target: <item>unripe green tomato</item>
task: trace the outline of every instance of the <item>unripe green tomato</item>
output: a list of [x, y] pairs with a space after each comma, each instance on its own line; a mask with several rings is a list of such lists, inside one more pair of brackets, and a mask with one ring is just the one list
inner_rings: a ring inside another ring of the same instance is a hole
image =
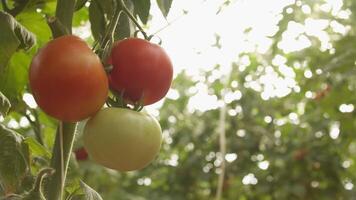
[[160, 149], [162, 138], [162, 133], [160, 125], [157, 120], [148, 114], [142, 112], [138, 112], [127, 109], [119, 108], [106, 108], [100, 111], [87, 122], [84, 129], [84, 146], [93, 160], [102, 165], [108, 168], [115, 169], [121, 171], [131, 171], [141, 169], [148, 165], [156, 156]]

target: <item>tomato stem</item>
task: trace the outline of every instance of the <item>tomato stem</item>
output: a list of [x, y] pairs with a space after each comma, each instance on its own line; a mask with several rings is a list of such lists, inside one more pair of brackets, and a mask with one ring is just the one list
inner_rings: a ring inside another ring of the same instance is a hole
[[[55, 169], [55, 173], [50, 179], [48, 185], [47, 191], [48, 191], [47, 195], [48, 199], [55, 200], [61, 200], [63, 195], [63, 189], [64, 185], [70, 157], [75, 137], [76, 123], [63, 123], [62, 131], [63, 135], [61, 136], [60, 128], [58, 128], [52, 154], [51, 167]], [[61, 141], [61, 137], [63, 137], [62, 140], [64, 141]]]
[[[114, 42], [114, 35], [122, 10], [118, 7], [116, 7], [114, 14], [111, 19], [110, 21], [107, 29], [104, 36], [99, 43], [99, 50], [98, 54], [102, 62], [106, 66], [109, 55], [111, 51], [112, 45]], [[92, 48], [95, 49], [98, 44], [97, 41]]]
[[52, 32], [53, 39], [59, 37], [63, 35], [67, 35], [69, 34], [68, 30], [69, 31], [58, 19], [58, 18], [51, 16], [53, 17], [47, 17], [47, 22]]

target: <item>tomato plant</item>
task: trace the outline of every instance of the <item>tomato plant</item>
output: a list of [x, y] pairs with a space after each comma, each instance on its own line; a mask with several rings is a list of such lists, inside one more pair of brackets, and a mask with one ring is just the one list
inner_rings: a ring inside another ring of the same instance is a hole
[[[167, 93], [172, 80], [172, 66], [168, 57], [160, 47], [143, 40], [144, 48], [139, 51], [154, 60], [147, 62], [151, 66], [150, 73], [139, 64], [137, 69], [141, 75], [127, 77], [141, 84], [129, 84], [140, 91], [128, 91], [129, 97], [126, 102], [117, 96], [108, 98], [109, 80], [102, 64], [110, 54], [115, 41], [134, 36], [134, 23], [147, 40], [149, 38], [142, 28], [141, 23], [147, 24], [149, 17], [150, 1], [138, 3], [134, 1], [88, 1], [63, 0], [54, 2], [29, 5], [28, 1], [13, 2], [1, 1], [0, 9], [0, 139], [0, 199], [46, 199], [51, 200], [74, 199], [103, 199], [98, 193], [83, 182], [88, 181], [88, 176], [78, 177], [80, 170], [90, 170], [80, 168], [81, 163], [71, 159], [73, 153], [79, 162], [89, 159], [85, 148], [74, 149], [75, 137], [83, 131], [84, 119], [93, 117], [86, 126], [86, 145], [93, 158], [105, 166], [124, 171], [140, 169], [149, 164], [159, 151], [161, 142], [161, 128], [157, 121], [149, 115], [126, 109], [110, 108], [99, 111], [105, 102], [110, 106], [130, 108], [139, 111], [144, 107], [143, 103], [137, 101], [142, 99], [146, 105], [157, 101]], [[86, 37], [79, 27], [90, 22], [92, 37]], [[166, 17], [171, 3], [161, 2], [160, 8]], [[92, 45], [90, 48], [85, 41], [72, 34], [72, 30], [87, 38]], [[121, 83], [115, 68], [112, 78], [114, 85]], [[27, 93], [32, 93], [38, 105], [34, 107]], [[115, 49], [114, 62], [116, 66], [118, 55]], [[39, 52], [29, 51], [32, 47], [39, 48]], [[117, 90], [122, 94], [126, 88], [122, 89]], [[138, 98], [133, 98], [132, 93], [137, 94]], [[136, 59], [146, 59], [145, 55]], [[134, 43], [129, 45], [137, 49]], [[141, 87], [143, 83], [150, 87]], [[126, 105], [134, 102], [134, 106]], [[141, 20], [137, 21], [138, 16]]]
[[34, 57], [31, 64], [29, 77], [31, 89], [35, 99], [39, 106], [48, 114], [62, 121], [73, 122], [82, 120], [92, 115], [100, 109], [106, 100], [108, 92], [108, 80], [100, 60], [97, 55], [93, 53], [87, 44], [77, 36], [70, 35], [60, 37], [51, 41], [37, 53]]
[[136, 102], [142, 99], [144, 105], [152, 104], [163, 98], [169, 90], [172, 81], [173, 73], [173, 67], [170, 59], [164, 50], [158, 45], [142, 39], [136, 38], [130, 38], [116, 42], [113, 46], [110, 58], [114, 69], [111, 72], [109, 77], [110, 87], [120, 94], [123, 93], [123, 98], [130, 102]]
[[129, 171], [141, 169], [150, 163], [156, 156], [160, 148], [162, 138], [160, 125], [155, 118], [145, 113], [133, 111], [128, 109], [118, 108], [105, 108], [97, 113], [97, 114], [88, 121], [84, 129], [84, 145], [92, 159], [106, 167], [122, 171]]

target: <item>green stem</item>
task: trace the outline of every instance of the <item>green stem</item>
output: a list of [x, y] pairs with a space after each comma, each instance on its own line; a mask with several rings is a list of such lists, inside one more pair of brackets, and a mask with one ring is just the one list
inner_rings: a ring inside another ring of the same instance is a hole
[[44, 145], [44, 142], [42, 136], [42, 132], [40, 122], [37, 120], [39, 120], [37, 116], [35, 116], [35, 121], [32, 120], [28, 114], [24, 113], [24, 115], [27, 119], [31, 125], [34, 131], [36, 138], [37, 141], [42, 145]]
[[67, 35], [69, 34], [69, 30], [65, 27], [64, 26], [58, 19], [59, 18], [53, 17], [47, 17], [47, 22], [52, 32], [53, 39], [59, 37], [63, 35]]
[[133, 15], [132, 14], [130, 10], [128, 9], [123, 1], [124, 0], [118, 0], [119, 5], [125, 13], [134, 23], [140, 31], [143, 34], [145, 39], [148, 39], [149, 38], [144, 30]]
[[98, 48], [103, 49], [103, 52], [99, 52], [99, 56], [103, 63], [105, 64], [107, 63], [107, 59], [111, 50], [112, 45], [114, 41], [114, 33], [115, 31], [120, 17], [121, 11], [120, 9], [116, 9], [114, 14], [111, 20], [110, 21], [108, 28], [102, 40], [99, 45], [100, 47]]
[[[68, 167], [70, 157], [74, 141], [75, 135], [76, 123], [63, 123], [62, 131], [59, 127], [57, 131], [54, 147], [52, 154], [53, 154], [51, 162], [51, 166], [55, 171], [55, 172], [49, 181], [47, 191], [48, 191], [47, 195], [48, 199], [53, 200], [61, 200], [63, 197], [63, 189], [66, 175]], [[63, 148], [60, 147], [63, 145]]]

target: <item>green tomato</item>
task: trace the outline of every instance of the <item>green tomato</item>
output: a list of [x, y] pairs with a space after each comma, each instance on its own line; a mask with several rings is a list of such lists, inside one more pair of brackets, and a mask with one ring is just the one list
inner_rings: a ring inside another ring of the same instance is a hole
[[121, 171], [129, 171], [141, 169], [148, 165], [156, 156], [160, 149], [162, 138], [162, 133], [160, 125], [157, 120], [148, 114], [121, 108], [106, 108], [100, 111], [87, 122], [84, 129], [84, 146], [93, 160], [102, 165], [108, 168], [115, 169]]

